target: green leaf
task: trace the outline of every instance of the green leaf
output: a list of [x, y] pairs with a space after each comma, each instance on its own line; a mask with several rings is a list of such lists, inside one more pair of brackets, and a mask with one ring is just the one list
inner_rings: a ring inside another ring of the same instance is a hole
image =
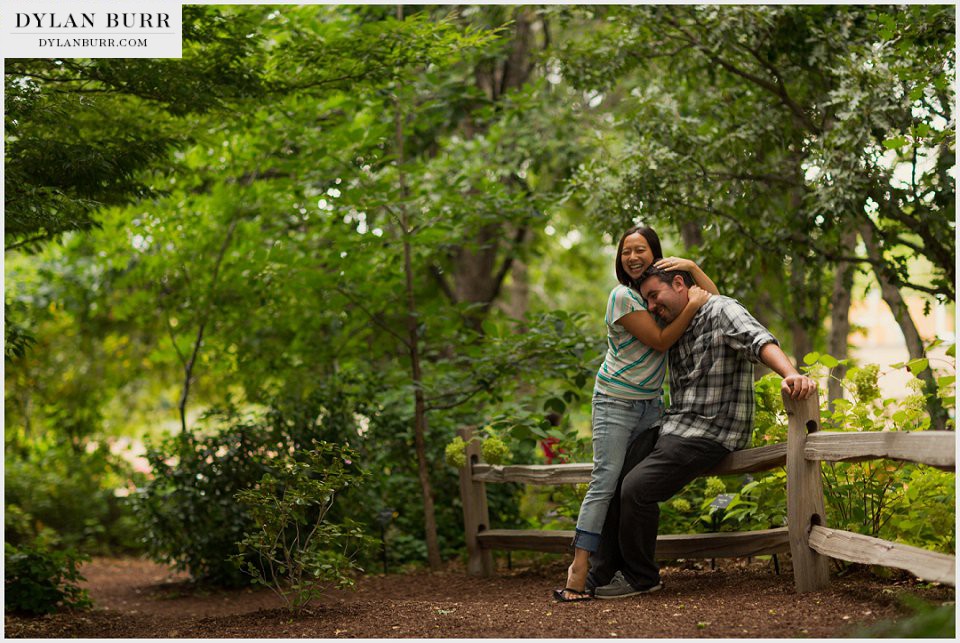
[[925, 122], [921, 122], [916, 125], [912, 128], [912, 133], [915, 137], [924, 138], [930, 135], [931, 129], [929, 125]]
[[812, 365], [818, 361], [821, 355], [817, 352], [811, 352], [806, 354], [803, 358], [804, 364], [808, 365]]
[[921, 372], [928, 368], [929, 364], [929, 360], [926, 358], [918, 358], [907, 363], [907, 365], [912, 374], [916, 376]]
[[905, 136], [899, 136], [893, 138], [887, 139], [883, 141], [883, 146], [887, 149], [898, 149], [906, 145], [908, 141]]
[[831, 355], [827, 354], [822, 354], [819, 361], [824, 365], [829, 368], [833, 368], [839, 365], [839, 361]]
[[546, 431], [538, 427], [531, 426], [529, 429], [530, 433], [542, 439], [545, 439], [549, 437]]
[[742, 487], [739, 493], [741, 495], [747, 495], [755, 488], [760, 484], [760, 481], [755, 480], [748, 483]]
[[562, 399], [555, 397], [547, 399], [544, 405], [544, 410], [552, 410], [558, 413], [562, 414], [566, 409], [566, 405]]
[[946, 351], [946, 355], [950, 356], [951, 357], [956, 357], [956, 344], [954, 343], [949, 346]]

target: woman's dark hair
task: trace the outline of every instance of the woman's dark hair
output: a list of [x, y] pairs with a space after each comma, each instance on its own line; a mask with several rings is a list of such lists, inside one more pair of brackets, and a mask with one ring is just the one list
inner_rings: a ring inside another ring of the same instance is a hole
[[623, 266], [621, 257], [625, 240], [629, 236], [636, 233], [640, 234], [645, 238], [652, 253], [655, 261], [663, 258], [660, 240], [656, 232], [648, 226], [644, 225], [640, 225], [631, 228], [624, 232], [619, 242], [616, 255], [615, 264], [616, 274], [618, 282], [629, 287], [635, 287], [634, 281], [630, 278]]

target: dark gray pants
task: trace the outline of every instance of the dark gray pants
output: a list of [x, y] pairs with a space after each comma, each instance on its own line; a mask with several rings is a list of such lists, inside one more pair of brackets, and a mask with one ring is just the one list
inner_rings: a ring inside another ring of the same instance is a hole
[[608, 584], [617, 570], [621, 571], [628, 582], [639, 590], [661, 582], [655, 556], [660, 512], [658, 503], [668, 500], [687, 484], [719, 462], [730, 451], [714, 441], [701, 438], [683, 438], [647, 431], [635, 440], [628, 450], [617, 491], [609, 507], [600, 538], [600, 548], [590, 556], [590, 570], [586, 585], [588, 589]]

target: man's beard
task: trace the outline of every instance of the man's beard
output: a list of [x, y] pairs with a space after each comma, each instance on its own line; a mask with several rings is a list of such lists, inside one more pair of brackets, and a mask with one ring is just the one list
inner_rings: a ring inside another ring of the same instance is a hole
[[[668, 319], [658, 313], [653, 313], [654, 318], [658, 325], [662, 328], [666, 326], [676, 318], [675, 316]], [[667, 315], [669, 316], [669, 311], [667, 311]]]

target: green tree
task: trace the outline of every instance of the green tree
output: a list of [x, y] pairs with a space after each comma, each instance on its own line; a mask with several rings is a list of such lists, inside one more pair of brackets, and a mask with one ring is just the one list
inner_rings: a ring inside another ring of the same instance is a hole
[[[912, 358], [923, 357], [923, 345], [899, 292], [904, 287], [954, 301], [953, 222], [954, 184], [945, 178], [953, 167], [952, 84], [954, 69], [953, 7], [809, 7], [650, 7], [601, 8], [601, 30], [565, 52], [565, 74], [580, 86], [616, 95], [626, 142], [613, 147], [612, 161], [597, 161], [582, 174], [577, 188], [595, 193], [588, 203], [598, 214], [619, 213], [619, 223], [640, 216], [673, 224], [697, 253], [708, 258], [727, 292], [743, 296], [759, 310], [774, 312], [792, 331], [795, 355], [801, 356], [819, 342], [829, 294], [849, 283], [849, 265], [872, 269], [903, 332]], [[922, 256], [935, 268], [932, 281], [910, 272], [909, 257]], [[931, 414], [941, 427], [946, 416], [931, 395]], [[838, 301], [833, 327], [843, 330], [846, 311]], [[929, 371], [923, 375], [931, 394], [935, 387]], [[831, 344], [845, 349], [846, 337], [835, 337]], [[867, 252], [857, 251], [858, 234]], [[828, 273], [836, 272], [832, 289]]]
[[[498, 38], [493, 28], [512, 13], [459, 11], [450, 17], [420, 10], [399, 21], [378, 8], [310, 7], [257, 10], [248, 22], [261, 93], [233, 97], [205, 113], [184, 114], [176, 123], [190, 138], [163, 159], [134, 173], [146, 196], [94, 211], [100, 228], [88, 236], [66, 235], [64, 247], [48, 250], [66, 268], [88, 262], [99, 276], [89, 318], [66, 321], [89, 335], [91, 346], [78, 351], [102, 368], [95, 328], [100, 323], [131, 339], [124, 353], [138, 370], [101, 383], [101, 397], [89, 401], [98, 414], [120, 394], [149, 400], [155, 418], [165, 418], [177, 408], [181, 432], [192, 430], [190, 409], [235, 398], [246, 404], [303, 399], [349, 374], [380, 382], [378, 402], [391, 409], [407, 401], [412, 431], [389, 436], [408, 448], [387, 451], [399, 459], [415, 453], [425, 515], [432, 495], [429, 478], [443, 443], [458, 423], [479, 422], [488, 403], [501, 404], [526, 368], [543, 372], [540, 388], [527, 388], [528, 408], [553, 379], [577, 371], [586, 347], [575, 318], [561, 313], [522, 322], [534, 331], [517, 337], [503, 331], [513, 325], [496, 304], [506, 296], [513, 268], [547, 246], [532, 226], [546, 221], [546, 206], [559, 200], [558, 182], [577, 154], [569, 108], [553, 104], [551, 87], [543, 83], [522, 86], [525, 75], [503, 86], [498, 80], [510, 64], [519, 64], [512, 38]], [[431, 562], [439, 564], [439, 542], [428, 535]], [[532, 38], [532, 13], [515, 38]], [[473, 84], [480, 66], [490, 93]], [[521, 296], [511, 310], [519, 317], [527, 307]], [[436, 437], [428, 436], [425, 419], [429, 412]], [[396, 136], [398, 107], [402, 115], [400, 145]], [[424, 365], [418, 377], [413, 370], [414, 356]], [[37, 261], [23, 258], [24, 276]], [[231, 108], [234, 117], [224, 120], [221, 106]], [[15, 391], [29, 398], [29, 385]]]

